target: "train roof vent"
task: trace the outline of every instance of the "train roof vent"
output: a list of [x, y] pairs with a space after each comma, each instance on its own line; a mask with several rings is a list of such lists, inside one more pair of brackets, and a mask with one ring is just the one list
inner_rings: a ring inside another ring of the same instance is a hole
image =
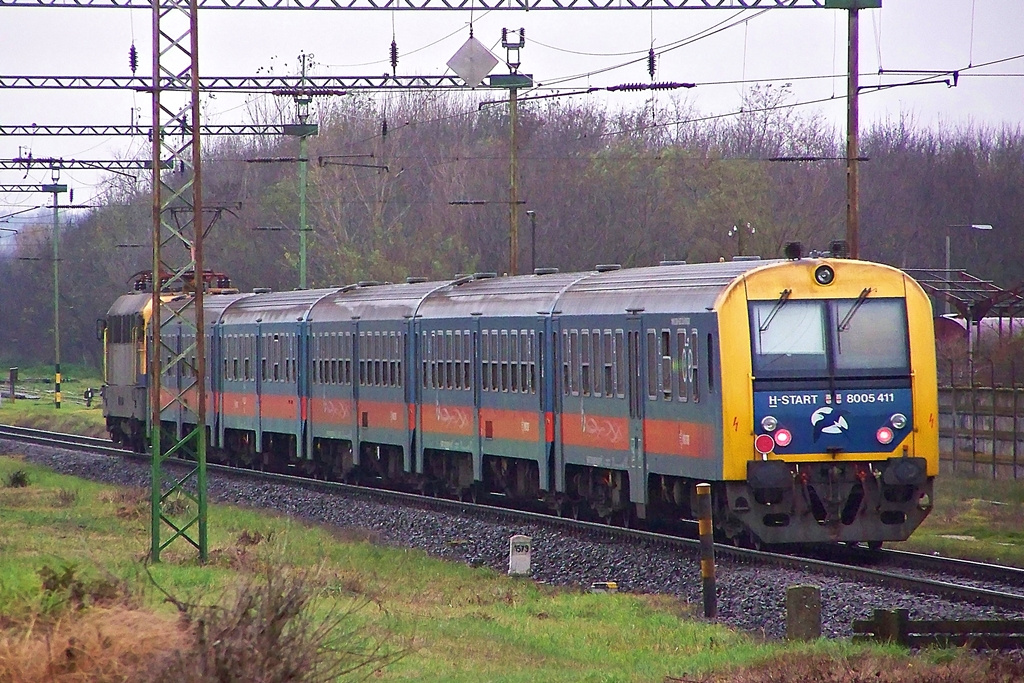
[[272, 289], [268, 287], [257, 287], [253, 289], [253, 294], [264, 294], [271, 293]]
[[368, 280], [360, 281], [356, 283], [357, 287], [369, 287], [378, 286], [382, 284], [380, 281]]
[[757, 255], [742, 255], [738, 256], [733, 256], [731, 260], [735, 262], [752, 261], [760, 261], [761, 257]]
[[659, 262], [659, 266], [670, 266], [685, 265], [688, 263], [684, 260], [662, 260]]
[[601, 273], [615, 271], [622, 269], [620, 264], [598, 264], [594, 267], [596, 271]]
[[497, 277], [497, 272], [477, 272], [473, 274], [473, 278], [478, 280], [481, 279], [491, 279]]
[[535, 268], [533, 272], [534, 274], [539, 276], [546, 275], [555, 274], [559, 272], [559, 269], [554, 267], [542, 267], [538, 268]]
[[406, 284], [417, 284], [427, 282], [428, 278], [420, 276], [410, 276], [405, 279]]

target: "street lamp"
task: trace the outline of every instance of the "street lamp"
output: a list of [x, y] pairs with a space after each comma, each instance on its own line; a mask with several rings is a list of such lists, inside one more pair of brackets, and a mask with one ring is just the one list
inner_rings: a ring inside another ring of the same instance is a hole
[[745, 227], [741, 227], [735, 224], [728, 232], [728, 236], [731, 237], [736, 236], [738, 244], [738, 256], [744, 256], [743, 241], [744, 233], [755, 234], [756, 230], [749, 222], [745, 222]]
[[527, 210], [526, 213], [530, 221], [531, 229], [531, 270], [536, 270], [535, 254], [536, 236], [536, 211], [532, 210]]

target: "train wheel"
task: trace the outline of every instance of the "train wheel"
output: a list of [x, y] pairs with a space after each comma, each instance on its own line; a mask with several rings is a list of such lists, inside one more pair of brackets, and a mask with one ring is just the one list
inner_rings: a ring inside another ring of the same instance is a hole
[[460, 499], [464, 502], [467, 502], [475, 504], [479, 503], [482, 497], [483, 497], [478, 483], [474, 482], [470, 487], [463, 489], [460, 495]]

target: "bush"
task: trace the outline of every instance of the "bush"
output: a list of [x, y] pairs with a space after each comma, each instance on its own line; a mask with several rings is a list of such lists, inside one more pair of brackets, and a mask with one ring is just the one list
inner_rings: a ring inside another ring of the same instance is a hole
[[289, 573], [278, 567], [266, 567], [242, 584], [234, 596], [214, 605], [189, 605], [175, 601], [193, 635], [193, 646], [176, 654], [152, 679], [158, 683], [226, 683], [256, 681], [267, 683], [334, 681], [352, 676], [364, 677], [398, 659], [404, 653], [388, 646], [387, 642], [368, 637], [359, 628], [356, 613], [369, 605], [368, 601], [348, 603], [346, 607], [337, 603], [323, 615], [315, 614], [313, 600], [320, 593], [312, 575], [303, 572]]
[[19, 469], [10, 473], [6, 479], [6, 486], [13, 488], [20, 488], [29, 486], [30, 482], [28, 474], [24, 469]]

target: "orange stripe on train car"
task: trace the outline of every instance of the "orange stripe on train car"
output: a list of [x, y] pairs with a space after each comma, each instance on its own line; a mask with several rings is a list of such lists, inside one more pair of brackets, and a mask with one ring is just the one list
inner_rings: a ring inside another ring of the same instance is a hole
[[[541, 418], [539, 412], [507, 410], [488, 408], [482, 408], [480, 412], [480, 435], [486, 438], [533, 442], [537, 442], [543, 437], [540, 428]], [[488, 436], [487, 429], [487, 422], [491, 422], [491, 430]]]
[[[198, 389], [194, 387], [185, 391], [180, 397], [173, 391], [162, 388], [160, 394], [161, 410], [176, 410], [182, 408], [192, 412], [196, 412], [198, 408]], [[207, 413], [210, 413], [215, 405], [213, 402], [215, 395], [208, 391], [206, 393], [206, 407]]]
[[423, 404], [421, 412], [421, 421], [424, 432], [466, 436], [472, 436], [474, 423], [473, 414], [474, 408], [470, 406], [435, 405]]
[[256, 405], [255, 394], [239, 392], [224, 392], [222, 395], [222, 410], [224, 415], [229, 416], [236, 416], [251, 417], [255, 415], [256, 409]]
[[357, 405], [357, 410], [362, 421], [362, 414], [367, 413], [367, 427], [374, 428], [404, 429], [399, 416], [406, 412], [406, 403], [369, 401], [360, 400]]
[[565, 445], [579, 447], [585, 447], [612, 450], [629, 450], [629, 423], [628, 418], [613, 417], [589, 414], [579, 414], [563, 413], [561, 424], [562, 440]]
[[711, 457], [712, 431], [709, 425], [701, 423], [649, 419], [644, 421], [644, 449], [648, 453], [698, 458]]
[[353, 400], [345, 398], [320, 398], [312, 397], [309, 404], [309, 419], [318, 424], [350, 424], [353, 420]]
[[296, 405], [296, 398], [293, 396], [269, 394], [261, 394], [260, 399], [260, 414], [262, 418], [271, 419], [296, 419], [298, 416], [298, 408]]

